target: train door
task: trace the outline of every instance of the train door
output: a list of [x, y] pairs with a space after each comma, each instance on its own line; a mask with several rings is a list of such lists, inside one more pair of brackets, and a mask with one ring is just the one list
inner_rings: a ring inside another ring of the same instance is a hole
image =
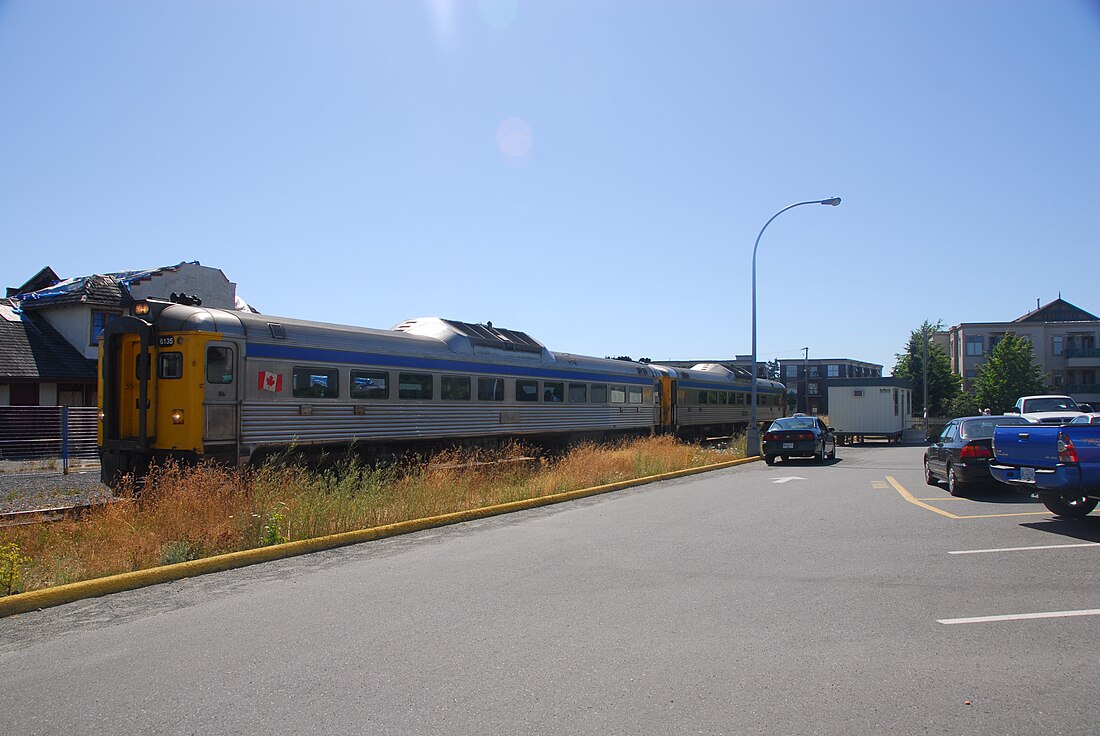
[[662, 390], [661, 399], [661, 418], [662, 432], [674, 432], [676, 421], [677, 397], [677, 380], [663, 375], [660, 380]]
[[205, 446], [210, 444], [219, 445], [236, 442], [238, 423], [239, 393], [240, 379], [237, 360], [238, 348], [234, 343], [220, 341], [207, 342], [205, 358], [204, 395], [204, 447], [208, 452], [211, 448]]
[[152, 348], [146, 344], [144, 351], [140, 334], [124, 333], [118, 337], [116, 372], [114, 377], [118, 398], [117, 438], [123, 440], [149, 441], [155, 434], [155, 422], [150, 420], [155, 402], [156, 385], [151, 372], [152, 360]]

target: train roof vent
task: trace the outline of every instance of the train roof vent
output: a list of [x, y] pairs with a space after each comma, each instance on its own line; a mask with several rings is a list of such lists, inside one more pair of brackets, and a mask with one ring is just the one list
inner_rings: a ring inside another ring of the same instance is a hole
[[442, 320], [447, 324], [462, 334], [467, 336], [473, 345], [477, 345], [521, 352], [542, 353], [543, 345], [523, 332], [494, 327], [491, 322], [484, 324], [467, 323], [453, 320]]
[[517, 331], [493, 327], [491, 323], [477, 324], [431, 317], [411, 319], [396, 325], [393, 330], [438, 339], [448, 344], [453, 351], [469, 355], [478, 347], [518, 354], [538, 356], [552, 361], [550, 353], [538, 342], [525, 333]]
[[727, 368], [723, 365], [718, 363], [700, 363], [693, 366], [691, 370], [696, 370], [711, 373], [720, 376], [735, 378], [737, 374]]

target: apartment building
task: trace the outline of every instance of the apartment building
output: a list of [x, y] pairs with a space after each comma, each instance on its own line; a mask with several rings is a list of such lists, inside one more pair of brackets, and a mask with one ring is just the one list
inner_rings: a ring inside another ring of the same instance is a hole
[[1079, 401], [1097, 405], [1100, 401], [1100, 318], [1066, 301], [1060, 295], [1057, 299], [1009, 322], [962, 323], [937, 336], [941, 341], [946, 334], [946, 347], [953, 371], [962, 378], [964, 389], [971, 389], [979, 367], [985, 363], [1000, 339], [1010, 332], [1031, 342], [1038, 363], [1048, 376], [1050, 385], [1054, 391], [1067, 394]]

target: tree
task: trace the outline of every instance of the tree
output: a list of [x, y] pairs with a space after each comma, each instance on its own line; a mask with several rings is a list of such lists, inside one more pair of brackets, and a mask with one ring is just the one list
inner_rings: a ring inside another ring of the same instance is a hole
[[1036, 362], [1031, 342], [1012, 333], [1006, 333], [993, 349], [987, 362], [979, 367], [974, 385], [974, 390], [979, 406], [990, 409], [992, 413], [999, 414], [1012, 407], [1019, 396], [1044, 393], [1046, 378], [1041, 368]]
[[927, 335], [928, 381], [928, 416], [945, 416], [950, 413], [950, 404], [959, 392], [961, 387], [961, 380], [951, 369], [949, 357], [941, 347], [931, 342], [931, 334], [942, 329], [943, 322], [932, 323], [926, 320], [918, 329], [912, 331], [905, 352], [896, 355], [897, 362], [892, 371], [892, 376], [909, 380], [913, 388], [913, 407], [920, 406], [923, 412], [924, 386], [924, 343]]
[[780, 364], [777, 358], [773, 358], [771, 361], [767, 361], [765, 365], [764, 377], [768, 379], [777, 381], [781, 380]]
[[961, 391], [949, 404], [948, 416], [952, 417], [969, 416], [973, 416], [979, 414], [981, 410], [974, 394], [970, 392]]

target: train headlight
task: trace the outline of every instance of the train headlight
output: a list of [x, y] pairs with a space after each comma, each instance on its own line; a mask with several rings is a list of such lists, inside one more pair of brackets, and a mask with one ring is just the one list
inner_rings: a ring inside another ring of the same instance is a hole
[[99, 410], [98, 414], [98, 418], [101, 423], [105, 420], [105, 411], [101, 410]]
[[173, 424], [180, 425], [184, 424], [184, 409], [173, 409], [171, 413]]
[[134, 305], [134, 314], [140, 316], [144, 315], [148, 315], [150, 311], [150, 306], [148, 302], [140, 302]]

